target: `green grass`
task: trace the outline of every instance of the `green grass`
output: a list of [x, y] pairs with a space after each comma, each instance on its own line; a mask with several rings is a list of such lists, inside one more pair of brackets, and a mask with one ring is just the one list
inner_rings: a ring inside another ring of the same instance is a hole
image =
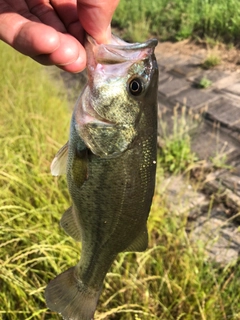
[[[60, 146], [60, 143], [66, 141], [70, 114], [67, 103], [57, 86], [49, 80], [41, 67], [29, 59], [14, 52], [4, 44], [0, 42], [0, 99], [1, 103], [0, 116], [0, 143], [1, 147], [0, 160], [0, 185], [1, 189], [0, 200], [0, 263], [1, 267], [0, 274], [0, 315], [5, 319], [42, 319], [46, 309], [43, 293], [46, 282], [57, 273], [72, 263], [78, 256], [77, 246], [68, 238], [63, 238], [58, 226], [59, 219], [63, 211], [68, 205], [68, 194], [65, 181], [62, 179], [58, 181], [54, 180], [49, 173], [49, 166], [54, 154]], [[63, 254], [64, 250], [68, 254]]]
[[[130, 40], [138, 40], [145, 41], [145, 35], [147, 32], [158, 37], [162, 40], [180, 40], [191, 37], [211, 38], [211, 39], [229, 42], [233, 42], [237, 43], [239, 41], [240, 27], [240, 8], [238, 0], [178, 0], [139, 0], [135, 1], [121, 0], [113, 19], [113, 25], [117, 26], [123, 29], [125, 33], [125, 37]], [[138, 24], [145, 25], [145, 31], [137, 30]]]
[[[0, 184], [1, 188], [0, 199], [0, 316], [4, 320], [30, 320], [61, 319], [45, 307], [44, 292], [46, 283], [56, 275], [76, 263], [79, 259], [80, 247], [58, 227], [60, 218], [70, 202], [64, 177], [57, 180], [51, 176], [49, 170], [50, 163], [56, 151], [67, 140], [70, 115], [67, 103], [60, 84], [48, 79], [44, 69], [29, 59], [14, 52], [0, 42], [0, 95], [1, 99], [0, 118]], [[240, 271], [238, 266], [227, 266], [223, 269], [206, 260], [201, 246], [191, 244], [185, 231], [186, 218], [169, 211], [165, 203], [164, 192], [161, 187], [163, 172], [159, 164], [156, 193], [154, 198], [149, 225], [150, 240], [148, 250], [142, 254], [122, 253], [114, 263], [107, 276], [96, 314], [96, 320], [104, 320], [160, 319], [164, 320], [189, 319], [203, 320], [240, 319], [239, 293], [240, 281]]]
[[213, 68], [221, 63], [221, 58], [219, 56], [212, 54], [213, 55], [209, 55], [203, 63], [202, 66], [203, 69], [209, 69]]
[[191, 140], [189, 132], [199, 123], [192, 117], [194, 116], [187, 114], [186, 107], [182, 107], [180, 111], [178, 107], [174, 107], [172, 126], [169, 133], [169, 126], [165, 121], [161, 119], [160, 122], [161, 139], [160, 143], [161, 147], [160, 149], [159, 164], [165, 171], [174, 174], [181, 173], [188, 170], [188, 169], [193, 163], [197, 161], [197, 156], [192, 152], [191, 147]]
[[207, 78], [208, 77], [204, 77], [200, 79], [198, 86], [199, 88], [204, 89], [208, 88], [212, 85], [212, 81]]

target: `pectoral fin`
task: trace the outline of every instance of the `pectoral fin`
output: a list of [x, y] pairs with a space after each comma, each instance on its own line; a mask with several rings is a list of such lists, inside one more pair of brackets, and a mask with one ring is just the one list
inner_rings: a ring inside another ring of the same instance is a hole
[[133, 252], [131, 251], [141, 252], [146, 250], [148, 246], [148, 232], [146, 226], [132, 242], [124, 251], [127, 252]]
[[89, 175], [88, 168], [88, 151], [86, 148], [81, 150], [76, 149], [76, 151], [75, 155], [73, 159], [71, 170], [72, 179], [74, 182], [76, 187], [81, 188], [81, 187], [88, 178], [88, 173]]
[[60, 224], [64, 231], [76, 241], [80, 242], [81, 240], [81, 232], [80, 227], [75, 215], [73, 206], [70, 207], [70, 208], [65, 211], [60, 221]]
[[64, 174], [66, 174], [66, 170], [68, 154], [68, 141], [57, 153], [54, 158], [51, 164], [51, 174], [54, 176], [58, 176]]

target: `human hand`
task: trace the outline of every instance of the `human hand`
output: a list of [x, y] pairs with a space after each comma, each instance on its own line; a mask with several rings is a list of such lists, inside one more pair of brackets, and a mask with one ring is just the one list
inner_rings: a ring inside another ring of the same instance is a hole
[[0, 0], [0, 39], [7, 43], [15, 49], [24, 54], [29, 56], [38, 62], [45, 65], [56, 65], [65, 71], [74, 72], [80, 72], [86, 67], [86, 54], [83, 45], [85, 31], [91, 35], [99, 43], [107, 43], [110, 39], [111, 32], [110, 27], [112, 16], [118, 4], [119, 0], [102, 0], [98, 1], [94, 0]]

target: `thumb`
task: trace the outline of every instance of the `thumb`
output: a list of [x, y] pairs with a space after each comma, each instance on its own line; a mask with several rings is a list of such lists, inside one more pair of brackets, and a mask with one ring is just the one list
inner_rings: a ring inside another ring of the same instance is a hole
[[120, 0], [104, 0], [100, 1], [92, 0], [78, 0], [77, 4], [78, 10], [78, 14], [80, 22], [86, 32], [90, 34], [98, 43], [108, 43], [111, 38], [111, 29], [110, 24], [115, 10]]

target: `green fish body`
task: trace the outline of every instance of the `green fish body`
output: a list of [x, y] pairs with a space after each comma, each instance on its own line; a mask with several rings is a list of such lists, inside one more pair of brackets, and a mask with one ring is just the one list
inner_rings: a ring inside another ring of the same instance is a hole
[[46, 289], [46, 300], [49, 308], [61, 314], [65, 320], [89, 320], [93, 319], [104, 278], [118, 253], [126, 251], [144, 251], [148, 244], [147, 222], [155, 185], [157, 133], [157, 100], [158, 70], [154, 52], [157, 41], [153, 39], [141, 44], [129, 44], [112, 36], [112, 43], [107, 45], [98, 45], [89, 35], [86, 45], [88, 64], [88, 83], [77, 101], [72, 117], [69, 142], [58, 152], [52, 164], [52, 175], [58, 175], [66, 171], [69, 190], [73, 204], [64, 214], [61, 220], [61, 226], [65, 229], [66, 233], [82, 243], [81, 259], [76, 266], [71, 268], [59, 275], [49, 283]]

